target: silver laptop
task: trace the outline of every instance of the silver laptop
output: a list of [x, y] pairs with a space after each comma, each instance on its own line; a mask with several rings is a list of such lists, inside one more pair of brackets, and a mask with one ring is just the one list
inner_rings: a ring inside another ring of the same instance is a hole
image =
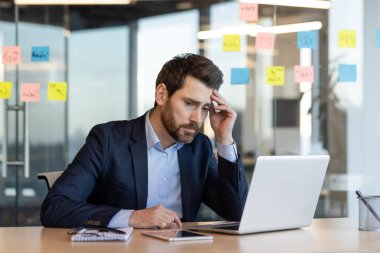
[[198, 226], [187, 228], [196, 230], [234, 234], [243, 234], [299, 228], [309, 226], [313, 218], [330, 157], [327, 155], [313, 155], [309, 156], [262, 156], [257, 159], [243, 213], [240, 223], [219, 223], [215, 225], [202, 226]]

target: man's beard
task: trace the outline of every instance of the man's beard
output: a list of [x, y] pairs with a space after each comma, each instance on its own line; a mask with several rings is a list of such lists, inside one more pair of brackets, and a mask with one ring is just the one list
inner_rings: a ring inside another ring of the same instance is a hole
[[[195, 122], [192, 122], [188, 124], [182, 124], [178, 126], [177, 125], [174, 117], [172, 108], [170, 104], [170, 101], [167, 102], [169, 103], [165, 106], [163, 111], [161, 115], [161, 119], [163, 124], [167, 131], [171, 136], [171, 137], [177, 141], [184, 143], [191, 143], [195, 137], [199, 132], [200, 128]], [[181, 128], [189, 129], [194, 130], [194, 133], [189, 133], [185, 132], [181, 134], [180, 132]]]

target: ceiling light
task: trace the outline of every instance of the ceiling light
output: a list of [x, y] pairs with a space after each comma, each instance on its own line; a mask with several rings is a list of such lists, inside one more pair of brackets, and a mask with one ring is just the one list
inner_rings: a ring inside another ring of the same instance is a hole
[[260, 32], [264, 32], [277, 34], [292, 33], [296, 32], [307, 31], [318, 30], [322, 28], [322, 23], [318, 21], [308, 22], [283, 25], [264, 27], [254, 24], [249, 24], [241, 26], [235, 26], [227, 27], [223, 29], [204, 31], [198, 32], [197, 37], [201, 40], [205, 39], [220, 38], [225, 34], [232, 34], [249, 35], [254, 37]]
[[14, 0], [15, 5], [121, 5], [130, 4], [132, 0]]
[[329, 9], [330, 7], [330, 1], [320, 0], [240, 0], [240, 2], [245, 3], [254, 3], [266, 5], [291, 6], [294, 7], [312, 8], [323, 9]]

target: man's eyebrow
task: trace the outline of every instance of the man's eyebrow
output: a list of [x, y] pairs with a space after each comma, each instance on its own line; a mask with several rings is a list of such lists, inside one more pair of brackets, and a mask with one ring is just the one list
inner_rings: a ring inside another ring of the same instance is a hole
[[[193, 104], [197, 105], [197, 106], [202, 104], [201, 102], [192, 98], [186, 97], [184, 97], [184, 100], [192, 102]], [[211, 104], [211, 101], [205, 104], [203, 105], [205, 106], [209, 106], [210, 108]]]

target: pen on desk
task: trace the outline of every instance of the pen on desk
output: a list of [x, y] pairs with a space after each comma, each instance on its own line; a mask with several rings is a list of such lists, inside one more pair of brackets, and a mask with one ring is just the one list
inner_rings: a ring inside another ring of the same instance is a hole
[[365, 198], [365, 196], [358, 190], [357, 189], [356, 193], [359, 198], [366, 206], [370, 212], [371, 212], [378, 222], [380, 222], [380, 218], [377, 213], [368, 202]]

